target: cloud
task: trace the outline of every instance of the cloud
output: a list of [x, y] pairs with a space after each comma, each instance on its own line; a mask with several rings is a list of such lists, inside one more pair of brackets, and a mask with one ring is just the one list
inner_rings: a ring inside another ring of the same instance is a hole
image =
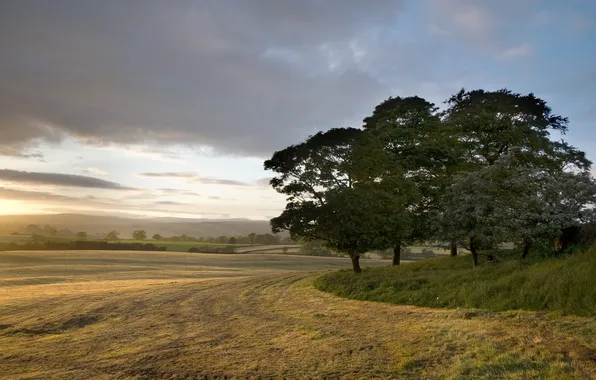
[[536, 12], [537, 0], [520, 1], [514, 0], [501, 0], [497, 2], [466, 0], [427, 0], [423, 3], [428, 14], [428, 28], [431, 34], [444, 39], [446, 43], [455, 46], [463, 46], [490, 57], [499, 57], [508, 46], [516, 46], [520, 44], [517, 26], [526, 24], [530, 17], [536, 18]]
[[101, 169], [93, 167], [90, 167], [84, 170], [85, 173], [94, 174], [104, 176], [108, 176], [109, 174], [109, 173]]
[[198, 177], [188, 182], [195, 184], [210, 185], [215, 185], [236, 186], [251, 186], [248, 183], [240, 181], [227, 179], [223, 179], [211, 177]]
[[141, 177], [154, 178], [162, 178], [183, 179], [187, 182], [191, 184], [214, 185], [239, 186], [251, 186], [251, 184], [244, 182], [236, 180], [215, 178], [216, 177], [205, 177], [201, 176], [194, 172], [149, 172], [143, 173], [136, 174]]
[[168, 205], [183, 206], [188, 205], [188, 203], [184, 203], [172, 201], [158, 201], [154, 203], [158, 205]]
[[181, 195], [190, 196], [201, 197], [203, 196], [199, 194], [192, 191], [187, 190], [175, 189], [167, 188], [157, 189], [163, 193], [163, 194], [168, 195]]
[[103, 189], [126, 190], [134, 190], [131, 188], [112, 182], [92, 177], [79, 175], [55, 173], [31, 172], [6, 169], [0, 169], [0, 180], [9, 182], [29, 184], [53, 185], [64, 186]]
[[35, 158], [41, 161], [43, 161], [44, 156], [41, 152], [29, 153], [25, 148], [21, 147], [9, 146], [4, 146], [0, 145], [0, 156], [7, 156], [19, 158]]
[[193, 172], [147, 172], [145, 173], [138, 173], [137, 175], [141, 177], [154, 178], [192, 178], [197, 177], [197, 173]]
[[532, 47], [529, 43], [516, 46], [512, 47], [503, 51], [500, 56], [503, 59], [516, 59], [526, 57], [532, 55]]
[[57, 201], [61, 202], [66, 201], [79, 201], [79, 198], [67, 196], [46, 192], [30, 191], [22, 190], [0, 187], [0, 199], [7, 200], [14, 200], [37, 201]]
[[374, 106], [391, 95], [419, 94], [439, 103], [457, 89], [495, 83], [489, 64], [475, 60], [480, 55], [497, 59], [505, 50], [524, 44], [528, 16], [537, 13], [537, 0], [476, 1], [472, 0], [380, 0], [369, 2], [358, 0], [277, 0], [175, 1], [63, 0], [57, 3], [23, 0], [0, 2], [0, 114], [1, 146], [14, 148], [41, 141], [58, 142], [70, 135], [87, 144], [127, 147], [131, 154], [177, 163], [182, 158], [173, 147], [244, 156], [266, 157], [318, 130], [349, 125], [357, 126]]
[[[88, 1], [66, 0], [56, 4], [23, 0], [0, 4], [0, 19], [2, 42], [0, 69], [0, 128], [3, 132], [3, 143], [8, 145], [40, 139], [56, 142], [70, 135], [90, 144], [129, 144], [211, 146], [221, 153], [262, 156], [287, 145], [317, 129], [339, 126], [346, 120], [358, 121], [387, 91], [379, 81], [355, 65], [349, 46], [351, 40], [365, 38], [371, 29], [392, 28], [403, 9], [403, 0], [379, 0], [371, 4], [356, 0], [300, 1], [259, 0], [247, 2], [242, 0], [186, 2], [123, 2], [116, 0]], [[300, 66], [265, 54], [276, 49], [302, 57]], [[337, 70], [329, 70], [333, 61]]]

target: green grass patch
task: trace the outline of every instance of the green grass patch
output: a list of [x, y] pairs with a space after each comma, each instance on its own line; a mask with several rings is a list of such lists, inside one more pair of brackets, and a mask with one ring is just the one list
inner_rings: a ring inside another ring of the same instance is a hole
[[505, 257], [498, 263], [481, 262], [480, 267], [472, 268], [470, 256], [465, 256], [430, 259], [397, 267], [366, 268], [359, 276], [348, 270], [342, 270], [328, 273], [316, 279], [315, 284], [317, 288], [346, 298], [431, 307], [456, 308], [460, 307], [485, 309], [493, 311], [516, 310], [544, 310], [586, 316], [596, 316], [596, 248], [587, 252], [559, 258], [535, 259], [521, 265], [512, 255]]

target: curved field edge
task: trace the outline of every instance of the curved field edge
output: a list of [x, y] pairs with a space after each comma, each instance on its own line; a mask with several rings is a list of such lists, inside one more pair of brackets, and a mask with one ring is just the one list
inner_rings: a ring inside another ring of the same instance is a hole
[[511, 257], [499, 263], [484, 262], [479, 268], [472, 268], [469, 256], [432, 259], [397, 267], [366, 268], [361, 275], [356, 275], [348, 270], [343, 270], [327, 273], [316, 279], [315, 285], [318, 289], [346, 298], [439, 308], [474, 308], [492, 311], [519, 310], [531, 310], [557, 312], [582, 316], [596, 316], [596, 287], [594, 281], [596, 270], [596, 248], [587, 252], [566, 257], [530, 261], [521, 265], [517, 260]]
[[[155, 259], [144, 265], [169, 275], [161, 281], [146, 275], [127, 273], [131, 280], [115, 279], [103, 268], [87, 268], [101, 276], [103, 283], [97, 284], [86, 272], [79, 289], [61, 288], [62, 284], [36, 285], [47, 291], [13, 294], [18, 287], [5, 287], [8, 299], [0, 310], [0, 378], [57, 379], [69, 378], [202, 379], [226, 378], [367, 379], [379, 378], [472, 379], [476, 378], [541, 379], [596, 378], [596, 321], [592, 318], [525, 312], [497, 313], [425, 308], [348, 300], [314, 289], [313, 282], [319, 274], [281, 271], [259, 274], [249, 267], [242, 277], [180, 279], [179, 268], [171, 269], [155, 260], [166, 253], [147, 253], [142, 256]], [[217, 258], [219, 267], [226, 268], [247, 256]], [[105, 286], [111, 281], [130, 281], [129, 287]], [[142, 265], [130, 260], [139, 253], [127, 253], [126, 265]], [[86, 252], [77, 257], [98, 257], [96, 252]], [[304, 257], [304, 265], [314, 262]], [[23, 262], [27, 269], [31, 262]]]

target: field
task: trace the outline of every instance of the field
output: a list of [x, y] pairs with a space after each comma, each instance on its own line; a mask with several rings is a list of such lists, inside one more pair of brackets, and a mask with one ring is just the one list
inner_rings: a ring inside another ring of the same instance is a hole
[[[588, 379], [596, 376], [596, 323], [594, 319], [535, 312], [488, 312], [469, 309], [434, 309], [349, 300], [316, 290], [312, 282], [320, 275], [309, 272], [350, 267], [349, 259], [263, 254], [221, 255], [160, 252], [45, 251], [41, 252], [0, 252], [0, 379], [119, 379], [328, 378], [442, 378], [461, 379], [484, 378]], [[363, 266], [385, 265], [386, 261], [362, 260]]]

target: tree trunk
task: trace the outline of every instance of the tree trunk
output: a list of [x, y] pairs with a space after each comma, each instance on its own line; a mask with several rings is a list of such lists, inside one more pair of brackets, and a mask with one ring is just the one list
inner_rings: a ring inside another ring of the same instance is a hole
[[478, 266], [478, 254], [475, 243], [475, 237], [470, 237], [470, 250], [472, 255], [473, 261], [473, 266], [476, 267]]
[[356, 254], [350, 254], [351, 262], [352, 260], [353, 269], [354, 273], [358, 274], [361, 273], [361, 268], [359, 263], [360, 255]]
[[528, 256], [530, 249], [531, 246], [529, 242], [524, 242], [523, 250], [520, 258], [520, 262], [522, 261]]
[[394, 246], [393, 251], [393, 259], [392, 264], [393, 266], [398, 265], [400, 265], [401, 253], [401, 242], [399, 242]]
[[451, 242], [450, 251], [450, 256], [452, 257], [456, 257], [458, 252], [457, 243], [455, 242]]

